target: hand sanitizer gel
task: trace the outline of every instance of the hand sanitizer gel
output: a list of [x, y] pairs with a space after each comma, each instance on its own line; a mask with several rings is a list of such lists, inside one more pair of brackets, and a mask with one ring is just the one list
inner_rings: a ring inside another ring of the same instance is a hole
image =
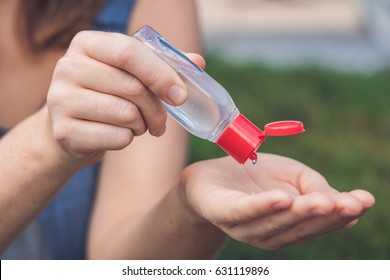
[[151, 48], [154, 52], [174, 69], [179, 75], [187, 87], [188, 95], [186, 101], [181, 106], [174, 106], [164, 103], [164, 105], [172, 117], [191, 133], [196, 136], [214, 142], [241, 164], [245, 163], [249, 158], [254, 164], [258, 160], [255, 152], [267, 136], [281, 136], [295, 134], [304, 132], [303, 123], [294, 121], [285, 121], [272, 123], [265, 126], [264, 131], [262, 131], [253, 124], [239, 112], [228, 92], [217, 82], [182, 53], [173, 46], [164, 38], [149, 26], [144, 26], [135, 33], [133, 37], [141, 41]]

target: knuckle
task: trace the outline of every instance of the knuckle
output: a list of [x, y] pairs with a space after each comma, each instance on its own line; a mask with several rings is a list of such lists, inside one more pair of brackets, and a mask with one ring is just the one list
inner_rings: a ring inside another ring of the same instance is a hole
[[125, 98], [130, 100], [135, 101], [145, 94], [145, 90], [146, 90], [144, 86], [138, 79], [130, 77], [126, 77], [124, 83], [125, 89], [127, 93], [127, 94], [125, 97]]
[[129, 145], [132, 141], [134, 137], [134, 136], [133, 132], [129, 129], [120, 129], [117, 134], [116, 137], [116, 149], [122, 149]]
[[228, 220], [232, 223], [237, 224], [241, 222], [241, 209], [238, 207], [233, 207], [233, 210], [229, 217], [226, 217], [226, 220]]
[[309, 238], [308, 234], [305, 228], [303, 227], [298, 227], [296, 230], [295, 236], [296, 234], [296, 240], [304, 240], [308, 238]]
[[160, 86], [161, 82], [165, 79], [163, 78], [165, 70], [162, 63], [157, 63], [159, 64], [155, 65], [153, 70], [148, 77], [147, 83], [150, 88], [156, 91]]
[[71, 106], [72, 101], [70, 97], [71, 93], [67, 86], [60, 82], [52, 82], [52, 83], [48, 91], [46, 102], [49, 113], [51, 114], [54, 112], [64, 112], [70, 108]]
[[144, 134], [147, 130], [148, 129], [144, 126], [142, 126], [136, 129], [133, 129], [134, 135], [135, 136], [139, 136]]
[[48, 109], [49, 113], [51, 113], [51, 110], [59, 104], [58, 99], [58, 95], [57, 91], [53, 88], [53, 86], [52, 84], [48, 92], [48, 94], [46, 100], [46, 105]]
[[129, 40], [129, 43], [124, 46], [121, 51], [119, 51], [117, 58], [120, 66], [125, 69], [127, 65], [131, 65], [135, 58], [137, 54], [140, 47], [140, 44], [134, 42], [136, 41], [133, 40]]
[[121, 102], [120, 106], [118, 106], [119, 110], [118, 111], [118, 117], [120, 122], [125, 124], [129, 124], [137, 120], [138, 115], [138, 108], [133, 104], [129, 102], [124, 102], [126, 103]]
[[73, 38], [70, 44], [70, 46], [77, 45], [84, 41], [85, 39], [89, 37], [89, 36], [92, 31], [89, 31], [83, 30], [76, 33], [76, 34]]
[[68, 142], [69, 136], [71, 133], [71, 129], [69, 125], [65, 122], [57, 121], [52, 121], [52, 130], [53, 138], [58, 142], [64, 144]]
[[56, 64], [56, 66], [53, 73], [53, 79], [62, 79], [67, 77], [72, 73], [75, 68], [73, 65], [73, 61], [71, 57], [69, 56], [64, 56], [58, 60]]
[[271, 251], [275, 251], [280, 249], [285, 246], [283, 246], [280, 244], [266, 244], [268, 243], [261, 245], [261, 248], [265, 250]]
[[154, 121], [154, 125], [159, 128], [165, 125], [165, 124], [167, 120], [167, 114], [165, 110], [164, 110], [160, 112], [155, 115]]
[[259, 235], [263, 238], [266, 238], [270, 237], [275, 234], [276, 229], [275, 222], [272, 218], [271, 220], [267, 221], [266, 220], [263, 224], [262, 231]]

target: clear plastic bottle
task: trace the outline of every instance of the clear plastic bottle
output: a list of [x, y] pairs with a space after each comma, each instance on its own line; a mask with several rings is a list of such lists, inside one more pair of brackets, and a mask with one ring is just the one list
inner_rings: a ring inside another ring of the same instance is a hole
[[[187, 88], [188, 96], [185, 102], [180, 106], [173, 106], [163, 103], [167, 110], [181, 125], [194, 135], [200, 138], [206, 139], [217, 144], [240, 163], [244, 163], [249, 158], [255, 163], [257, 159], [256, 150], [266, 138], [267, 131], [262, 131], [245, 118], [239, 111], [227, 91], [217, 82], [182, 53], [169, 43], [168, 41], [149, 26], [144, 26], [135, 33], [133, 37], [141, 41], [151, 48], [154, 52], [166, 62], [177, 72], [184, 82]], [[274, 130], [273, 136], [294, 134], [303, 132], [303, 125], [299, 122], [289, 121], [270, 124], [268, 126], [272, 133]]]

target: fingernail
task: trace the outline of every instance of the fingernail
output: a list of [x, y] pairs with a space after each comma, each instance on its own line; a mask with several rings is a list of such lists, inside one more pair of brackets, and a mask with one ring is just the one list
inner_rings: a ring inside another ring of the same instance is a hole
[[170, 87], [167, 93], [167, 96], [168, 98], [173, 104], [178, 105], [183, 104], [187, 96], [186, 90], [177, 85], [174, 85]]

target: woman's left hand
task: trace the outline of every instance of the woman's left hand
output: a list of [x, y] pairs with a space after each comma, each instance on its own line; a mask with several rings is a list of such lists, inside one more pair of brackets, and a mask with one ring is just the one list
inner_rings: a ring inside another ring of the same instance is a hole
[[353, 190], [349, 192], [339, 192], [330, 186], [326, 180], [317, 172], [303, 164], [294, 160], [279, 156], [267, 154], [260, 154], [258, 163], [254, 165], [248, 163], [243, 166], [238, 164], [228, 157], [195, 163], [187, 168], [182, 179], [184, 196], [188, 202], [190, 208], [198, 215], [214, 224], [231, 237], [242, 242], [261, 248], [272, 250], [307, 241], [317, 236], [343, 228], [353, 226], [364, 213], [375, 204], [375, 198], [365, 190]]

